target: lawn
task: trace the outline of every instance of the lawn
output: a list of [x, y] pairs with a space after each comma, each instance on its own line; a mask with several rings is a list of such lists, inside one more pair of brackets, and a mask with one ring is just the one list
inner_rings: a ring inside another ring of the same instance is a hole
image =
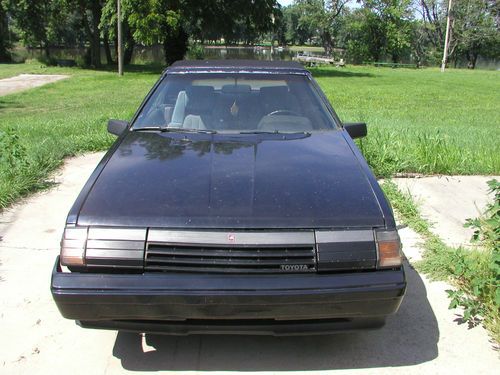
[[486, 71], [449, 70], [444, 73], [430, 68], [421, 70], [363, 67], [353, 67], [344, 69], [322, 68], [314, 69], [313, 73], [342, 120], [346, 122], [364, 121], [368, 123], [368, 137], [362, 141], [361, 147], [370, 164], [379, 176], [387, 176], [400, 172], [414, 172], [428, 174], [498, 174], [500, 170], [500, 72]]
[[[130, 73], [121, 78], [112, 72], [75, 69], [48, 68], [42, 70], [46, 73], [70, 73], [71, 78], [24, 92], [0, 97], [0, 133], [0, 161], [0, 208], [5, 207], [26, 193], [45, 186], [47, 177], [51, 171], [61, 164], [64, 157], [88, 151], [105, 150], [112, 142], [114, 138], [106, 133], [106, 123], [109, 118], [129, 119], [159, 75], [159, 71]], [[20, 72], [19, 65], [15, 65], [10, 71]], [[0, 65], [0, 75], [4, 73], [4, 65]], [[30, 67], [28, 71], [39, 71]]]
[[[371, 166], [380, 177], [400, 172], [463, 174], [500, 174], [500, 72], [451, 70], [443, 74], [434, 69], [414, 70], [365, 67], [350, 67], [345, 69], [317, 68], [312, 71], [343, 121], [366, 121], [369, 125], [369, 136], [361, 142], [361, 146]], [[119, 78], [114, 72], [83, 70], [76, 68], [44, 68], [34, 64], [0, 65], [0, 78], [28, 72], [37, 73], [70, 73], [72, 78], [21, 93], [0, 97], [0, 141], [0, 208], [6, 206], [25, 194], [46, 185], [46, 178], [53, 169], [60, 165], [64, 157], [83, 152], [106, 149], [114, 139], [106, 133], [106, 123], [109, 118], [130, 119], [140, 102], [159, 75], [159, 70], [134, 66], [134, 72]]]

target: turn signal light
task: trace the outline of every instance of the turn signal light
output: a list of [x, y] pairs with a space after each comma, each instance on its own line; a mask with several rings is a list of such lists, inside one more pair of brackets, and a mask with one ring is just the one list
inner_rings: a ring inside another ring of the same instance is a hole
[[63, 266], [81, 266], [85, 265], [85, 250], [87, 237], [88, 227], [78, 228], [66, 228], [63, 235], [61, 242], [60, 261]]
[[376, 235], [378, 256], [378, 268], [387, 268], [400, 267], [402, 263], [401, 242], [396, 229], [391, 231], [375, 231]]

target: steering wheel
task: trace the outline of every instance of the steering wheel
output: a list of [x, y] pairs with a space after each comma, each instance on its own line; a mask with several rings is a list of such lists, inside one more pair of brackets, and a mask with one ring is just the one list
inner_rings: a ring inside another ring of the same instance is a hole
[[286, 115], [299, 116], [299, 117], [302, 116], [298, 113], [294, 111], [288, 110], [276, 110], [267, 114], [266, 116]]

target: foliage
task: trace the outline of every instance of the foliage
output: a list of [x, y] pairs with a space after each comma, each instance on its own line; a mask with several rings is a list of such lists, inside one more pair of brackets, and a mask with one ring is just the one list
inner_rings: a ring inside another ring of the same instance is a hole
[[[135, 45], [162, 44], [167, 65], [185, 56], [189, 39], [196, 43], [251, 44], [263, 42], [322, 46], [326, 55], [339, 55], [354, 63], [373, 61], [414, 62], [420, 65], [438, 65], [442, 57], [447, 10], [447, 0], [358, 0], [359, 7], [348, 7], [348, 0], [296, 0], [289, 6], [282, 8], [276, 0], [136, 0], [122, 0], [122, 21], [125, 64], [130, 63]], [[0, 61], [7, 61], [10, 57], [11, 40], [20, 40], [25, 45], [43, 48], [48, 59], [51, 46], [77, 47], [86, 46], [85, 65], [96, 67], [101, 66], [101, 43], [108, 64], [114, 64], [112, 46], [116, 47], [116, 0], [0, 0]], [[474, 68], [479, 56], [495, 59], [500, 58], [500, 4], [494, 0], [455, 0], [451, 15], [452, 19], [449, 59], [456, 64], [466, 59], [469, 68]]]
[[7, 127], [4, 131], [0, 130], [0, 163], [6, 165], [10, 174], [14, 173], [15, 169], [25, 163], [26, 151], [25, 147], [19, 143], [19, 136], [15, 131], [13, 127]]
[[20, 35], [22, 40], [25, 45], [38, 45], [45, 48], [46, 55], [49, 56], [49, 37], [50, 29], [53, 25], [52, 13], [52, 2], [49, 0], [25, 0], [13, 1], [9, 1], [8, 7], [9, 13], [13, 15], [20, 30]]
[[68, 5], [66, 0], [1, 0], [9, 16], [13, 20], [14, 27], [11, 26], [11, 33], [16, 32], [22, 43], [29, 46], [43, 48], [47, 59], [50, 58], [50, 45], [65, 45], [70, 46], [75, 45], [78, 41], [79, 28], [76, 14]]
[[193, 60], [200, 60], [204, 59], [205, 55], [204, 48], [201, 44], [194, 43], [189, 46], [187, 54], [187, 58]]
[[192, 38], [201, 42], [223, 40], [225, 44], [232, 44], [242, 41], [246, 44], [252, 44], [256, 42], [258, 38], [270, 32], [275, 32], [278, 28], [283, 26], [281, 23], [281, 13], [280, 8], [276, 0], [207, 0], [202, 3], [195, 0], [186, 0], [184, 10], [189, 23], [186, 28]]
[[500, 320], [499, 316], [500, 306], [500, 251], [498, 237], [500, 229], [499, 204], [500, 198], [500, 185], [497, 180], [489, 181], [490, 188], [494, 195], [494, 201], [488, 207], [484, 216], [477, 221], [468, 219], [467, 225], [476, 228], [474, 236], [481, 244], [481, 248], [475, 249], [452, 248], [445, 245], [440, 238], [431, 232], [428, 222], [421, 217], [418, 207], [409, 195], [401, 193], [393, 182], [389, 181], [384, 182], [382, 186], [384, 191], [400, 216], [402, 221], [424, 237], [424, 247], [423, 261], [416, 264], [418, 269], [437, 279], [450, 281], [458, 289], [447, 291], [450, 302], [449, 309], [460, 307], [463, 309], [463, 321], [468, 322], [471, 327], [483, 323], [496, 341], [500, 342]]
[[411, 21], [413, 17], [411, 10], [411, 0], [364, 0], [364, 5], [366, 9], [370, 10], [370, 17], [368, 17], [368, 21], [376, 25], [372, 25], [372, 29], [377, 25], [377, 29], [380, 35], [379, 38], [383, 40], [383, 44], [380, 52], [389, 54], [393, 62], [398, 62], [405, 51], [409, 49], [410, 45], [410, 37]]
[[[442, 59], [447, 10], [447, 0], [360, 0], [361, 7], [353, 8], [343, 7], [340, 13], [332, 20], [332, 5], [343, 3], [317, 0], [298, 0], [283, 10], [286, 27], [285, 39], [289, 43], [297, 43], [322, 44], [327, 53], [334, 47], [345, 48], [348, 61], [356, 63], [390, 60], [394, 62], [414, 62], [420, 65], [438, 65]], [[500, 4], [492, 0], [455, 0], [453, 3], [449, 57], [455, 64], [464, 59], [468, 60], [468, 68], [474, 68], [479, 55], [495, 59], [500, 58], [500, 29], [499, 24]]]
[[[136, 42], [133, 36], [135, 31], [129, 20], [133, 10], [133, 0], [121, 0], [121, 10], [122, 32], [124, 55], [124, 64], [127, 65], [131, 62], [133, 52]], [[102, 9], [102, 13], [99, 28], [101, 31], [101, 36], [104, 40], [108, 39], [113, 41], [117, 40], [117, 4], [116, 0], [106, 0]]]
[[7, 16], [6, 7], [3, 2], [3, 0], [0, 0], [0, 63], [5, 62], [11, 62], [11, 55], [9, 51], [11, 44], [11, 38], [10, 31], [8, 25], [8, 20]]
[[466, 56], [468, 63], [468, 67], [472, 69], [475, 67], [477, 59], [479, 55], [496, 57], [500, 56], [500, 45], [499, 18], [500, 3], [495, 2], [493, 3], [488, 0], [456, 0], [452, 9], [453, 18], [452, 43], [456, 46], [455, 54]]
[[[136, 43], [140, 43], [144, 45], [150, 45], [159, 43], [163, 44], [166, 63], [171, 64], [174, 60], [182, 59], [186, 51], [187, 45], [187, 35], [185, 31], [185, 25], [188, 21], [184, 18], [183, 7], [186, 1], [148, 0], [133, 1], [129, 0], [122, 0], [122, 22], [124, 45], [124, 61], [127, 65], [131, 61], [133, 49]], [[103, 6], [99, 25], [102, 37], [114, 39], [116, 35], [117, 16], [116, 1], [107, 0]]]
[[291, 6], [285, 8], [284, 13], [285, 21], [289, 23], [286, 29], [286, 39], [293, 43], [297, 42], [303, 44], [307, 42], [322, 45], [326, 55], [332, 55], [338, 43], [338, 36], [341, 26], [345, 7], [349, 0], [298, 0]]

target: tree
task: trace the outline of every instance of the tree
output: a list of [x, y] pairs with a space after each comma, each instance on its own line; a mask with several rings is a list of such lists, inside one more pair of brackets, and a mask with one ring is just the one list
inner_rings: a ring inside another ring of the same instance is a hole
[[284, 10], [284, 16], [288, 23], [286, 35], [288, 40], [295, 44], [302, 44], [313, 41], [315, 38], [319, 40], [327, 55], [332, 55], [337, 43], [337, 39], [341, 26], [341, 19], [348, 0], [296, 0], [293, 4]]
[[87, 52], [87, 59], [90, 66], [97, 68], [101, 66], [101, 33], [99, 28], [102, 12], [103, 0], [66, 0], [69, 7], [74, 7], [80, 16], [81, 25], [85, 33], [87, 41], [89, 42], [89, 48]]
[[447, 2], [440, 0], [419, 0], [420, 11], [425, 28], [424, 29], [430, 42], [436, 49], [443, 49], [444, 39], [443, 25], [447, 10]]
[[326, 55], [330, 56], [333, 54], [333, 50], [336, 44], [336, 36], [338, 35], [340, 23], [340, 19], [343, 10], [348, 1], [349, 0], [331, 0], [329, 1], [322, 1], [321, 11], [318, 15], [320, 35]]
[[457, 0], [453, 8], [452, 39], [456, 45], [456, 54], [465, 56], [467, 60], [467, 67], [474, 70], [479, 55], [481, 54], [486, 56], [499, 57], [500, 34], [498, 20], [498, 9], [499, 5], [495, 2], [484, 0]]
[[52, 17], [54, 14], [54, 3], [50, 0], [9, 0], [9, 10], [13, 17], [20, 32], [21, 39], [25, 45], [38, 46], [43, 49], [47, 58], [50, 58], [50, 52], [49, 29], [53, 26]]
[[143, 1], [131, 2], [131, 12], [128, 18], [128, 22], [134, 29], [133, 35], [134, 39], [148, 45], [159, 43], [163, 45], [165, 61], [168, 65], [183, 58], [187, 50], [188, 35], [185, 30], [185, 19], [183, 16], [183, 8], [184, 2], [179, 0], [141, 0]]
[[364, 6], [371, 11], [372, 15], [369, 19], [373, 22], [379, 23], [377, 26], [373, 25], [381, 35], [384, 40], [383, 46], [381, 46], [381, 51], [391, 56], [392, 62], [399, 62], [404, 53], [410, 49], [411, 45], [411, 28], [412, 12], [410, 0], [364, 0]]
[[11, 56], [9, 52], [10, 44], [10, 38], [8, 24], [7, 13], [7, 9], [4, 2], [0, 1], [0, 62], [7, 62], [11, 61]]
[[[122, 24], [124, 54], [123, 58], [125, 66], [126, 65], [130, 64], [133, 55], [133, 51], [136, 43], [133, 36], [134, 30], [130, 24], [129, 18], [132, 13], [133, 7], [133, 0], [121, 0]], [[117, 47], [117, 5], [116, 0], [107, 0], [103, 8], [99, 27], [101, 30], [101, 36], [105, 44], [112, 40]], [[113, 63], [112, 59], [109, 58], [111, 57], [107, 57], [108, 63]], [[107, 52], [105, 47], [105, 53], [111, 55], [111, 51]]]
[[185, 0], [182, 5], [183, 9], [182, 13], [188, 21], [185, 26], [185, 30], [194, 38], [202, 41], [207, 40], [216, 40], [224, 37], [225, 44], [230, 44], [242, 41], [247, 44], [252, 44], [263, 34], [274, 30], [272, 19], [280, 19], [281, 13], [277, 0], [206, 0], [201, 3], [195, 0]]
[[383, 43], [383, 39], [380, 32], [376, 27], [380, 24], [373, 20], [371, 12], [365, 8], [359, 8], [346, 13], [345, 28], [341, 34], [341, 40], [347, 51], [347, 57], [352, 63], [360, 64], [366, 61], [375, 61], [379, 60], [381, 50]]

